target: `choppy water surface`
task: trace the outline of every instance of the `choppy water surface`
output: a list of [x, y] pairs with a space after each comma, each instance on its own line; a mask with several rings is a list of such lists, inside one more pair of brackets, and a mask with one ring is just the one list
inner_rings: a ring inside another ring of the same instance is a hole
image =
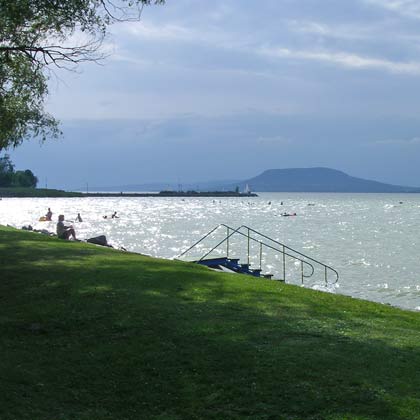
[[[79, 211], [84, 221], [80, 223], [74, 223], [78, 236], [83, 239], [104, 233], [114, 246], [123, 246], [128, 250], [166, 258], [173, 258], [218, 224], [223, 223], [233, 226], [247, 225], [337, 269], [340, 275], [339, 285], [336, 292], [420, 311], [420, 196], [412, 194], [305, 194], [261, 193], [259, 197], [253, 198], [73, 198], [42, 199], [38, 198], [4, 198], [0, 202], [0, 223], [20, 227], [26, 224], [54, 231], [58, 214], [65, 214], [67, 220], [74, 220]], [[263, 266], [266, 271], [282, 278], [282, 260], [280, 256], [266, 250], [263, 255]], [[300, 265], [287, 261], [287, 280], [298, 285], [300, 281]], [[246, 253], [246, 241], [231, 239], [231, 254], [239, 256], [241, 248]], [[223, 237], [224, 231], [212, 236], [199, 250], [203, 252]], [[45, 214], [49, 206], [53, 210], [53, 222], [38, 222], [39, 217]], [[251, 262], [259, 266], [258, 247], [251, 247]], [[103, 214], [109, 215], [118, 210], [119, 219], [102, 219]], [[318, 272], [314, 279], [322, 285], [323, 272]], [[282, 212], [297, 213], [297, 217], [281, 217]], [[198, 251], [189, 258], [200, 255]]]

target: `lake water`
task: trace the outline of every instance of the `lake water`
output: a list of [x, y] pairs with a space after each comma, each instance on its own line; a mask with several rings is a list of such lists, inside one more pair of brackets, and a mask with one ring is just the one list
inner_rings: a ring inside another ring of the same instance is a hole
[[[78, 237], [82, 239], [102, 234], [106, 235], [110, 243], [117, 247], [124, 246], [127, 250], [159, 257], [174, 258], [218, 224], [224, 223], [233, 227], [247, 225], [303, 253], [334, 267], [340, 274], [339, 284], [330, 291], [420, 311], [420, 194], [338, 194], [260, 193], [258, 198], [119, 198], [4, 198], [0, 202], [0, 223], [19, 227], [30, 224], [35, 228], [44, 228], [54, 232], [58, 214], [65, 214], [67, 220], [74, 220], [79, 211], [84, 219], [83, 223], [74, 223]], [[282, 257], [276, 253], [265, 248], [262, 257], [263, 271], [272, 273], [278, 278], [282, 278]], [[246, 238], [232, 237], [230, 243], [230, 255], [242, 257], [242, 262], [246, 262], [247, 246]], [[190, 260], [199, 256], [227, 234], [225, 229], [215, 232], [199, 249], [187, 256]], [[289, 258], [287, 262], [286, 278], [289, 283], [300, 284], [300, 265]], [[324, 276], [322, 268], [305, 284], [311, 287], [322, 288]], [[251, 264], [259, 266], [259, 245], [251, 245]], [[45, 214], [49, 206], [53, 210], [53, 222], [38, 222], [39, 217]], [[103, 214], [111, 215], [113, 211], [118, 211], [120, 219], [103, 219]], [[297, 217], [281, 217], [282, 212], [296, 213]]]

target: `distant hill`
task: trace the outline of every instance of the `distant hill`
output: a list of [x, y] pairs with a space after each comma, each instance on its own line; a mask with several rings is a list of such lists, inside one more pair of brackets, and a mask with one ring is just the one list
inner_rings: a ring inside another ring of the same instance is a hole
[[[238, 187], [243, 192], [248, 184], [252, 192], [318, 192], [381, 193], [420, 193], [420, 188], [394, 185], [364, 179], [351, 176], [341, 171], [328, 168], [317, 167], [310, 168], [270, 169], [255, 177], [240, 181], [234, 180], [199, 182], [190, 182], [179, 185], [172, 183], [154, 183], [114, 186], [90, 187], [88, 191], [109, 192], [157, 192], [162, 190], [177, 191], [188, 191], [192, 190], [199, 191], [233, 191]], [[76, 191], [85, 191], [85, 189], [76, 189]]]
[[252, 191], [259, 192], [330, 192], [393, 193], [420, 192], [420, 188], [393, 185], [351, 176], [341, 171], [328, 168], [317, 167], [315, 168], [270, 169], [255, 177], [239, 183], [241, 190], [248, 184]]

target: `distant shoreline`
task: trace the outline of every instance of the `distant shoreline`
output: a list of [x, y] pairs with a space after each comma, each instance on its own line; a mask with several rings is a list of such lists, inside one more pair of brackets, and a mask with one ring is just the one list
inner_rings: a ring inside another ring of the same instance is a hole
[[[52, 189], [16, 188], [0, 188], [0, 200], [3, 198], [96, 198], [116, 197], [139, 198], [172, 198], [170, 197], [193, 198], [205, 197], [212, 198], [225, 198], [236, 197], [240, 198], [253, 197], [259, 197], [257, 193], [244, 193], [232, 191], [205, 191], [201, 192], [193, 191], [184, 191], [138, 192], [74, 192]], [[300, 194], [386, 194], [419, 194], [419, 191], [400, 191], [394, 192], [374, 191], [370, 192], [342, 191], [259, 191], [258, 193], [281, 193], [285, 194], [289, 193]]]
[[176, 192], [170, 191], [162, 191], [158, 193], [146, 193], [124, 192], [94, 192], [90, 193], [74, 192], [69, 192], [61, 190], [49, 189], [19, 188], [0, 188], [0, 197], [9, 198], [22, 198], [26, 197], [33, 198], [65, 198], [102, 197], [211, 197], [215, 198], [228, 197], [257, 197], [258, 195], [254, 193], [242, 193], [234, 191], [204, 191], [206, 192], [188, 191], [185, 192], [181, 191]]
[[83, 196], [90, 197], [257, 197], [258, 195], [254, 193], [241, 193], [232, 191], [224, 192], [220, 191], [208, 192], [195, 192], [197, 191], [177, 192], [164, 191], [157, 193], [137, 193], [131, 192], [109, 193], [83, 193]]

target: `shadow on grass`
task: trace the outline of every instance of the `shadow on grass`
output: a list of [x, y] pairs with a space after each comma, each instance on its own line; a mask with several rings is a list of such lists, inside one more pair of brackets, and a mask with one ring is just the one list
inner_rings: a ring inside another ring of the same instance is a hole
[[[236, 275], [222, 275], [197, 266], [109, 252], [96, 252], [97, 248], [62, 260], [63, 249], [49, 251], [64, 263], [44, 267], [38, 263], [45, 258], [45, 250], [31, 251], [21, 266], [0, 267], [2, 280], [14, 272], [18, 293], [9, 293], [7, 282], [0, 282], [0, 297], [4, 297], [0, 313], [1, 345], [0, 375], [6, 379], [0, 387], [3, 402], [0, 406], [1, 419], [55, 417], [62, 419], [132, 419], [145, 418], [178, 419], [190, 418], [315, 419], [365, 419], [414, 420], [420, 417], [419, 378], [416, 370], [420, 364], [418, 315], [375, 305]], [[13, 245], [20, 256], [28, 253], [26, 239]], [[34, 331], [25, 327], [36, 322], [41, 327]], [[66, 253], [75, 244], [64, 244]], [[32, 277], [19, 275], [29, 269]]]
[[0, 231], [0, 239], [2, 243], [2, 247], [0, 251], [0, 256], [2, 263], [13, 262], [17, 260], [22, 263], [39, 260], [39, 259], [48, 260], [53, 260], [58, 257], [61, 259], [76, 259], [80, 258], [80, 253], [87, 255], [93, 255], [97, 250], [92, 247], [86, 247], [82, 250], [78, 248], [78, 254], [71, 253], [73, 247], [79, 247], [80, 243], [73, 241], [67, 241], [54, 238], [34, 232], [6, 231]]

